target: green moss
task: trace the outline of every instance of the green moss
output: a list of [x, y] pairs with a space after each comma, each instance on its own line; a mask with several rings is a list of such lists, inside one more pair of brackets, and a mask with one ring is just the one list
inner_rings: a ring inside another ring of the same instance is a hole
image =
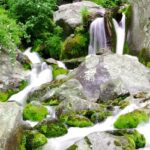
[[115, 128], [123, 129], [124, 128], [136, 128], [139, 124], [143, 122], [147, 122], [148, 120], [148, 115], [143, 111], [139, 110], [135, 110], [135, 111], [122, 115], [118, 118], [114, 124]]
[[53, 77], [55, 80], [57, 76], [61, 74], [66, 74], [64, 75], [68, 74], [68, 70], [63, 68], [59, 68], [57, 65], [53, 65], [52, 64], [53, 68], [52, 75], [53, 73]]
[[139, 56], [139, 61], [143, 64], [148, 67], [150, 67], [150, 50], [146, 48], [144, 48], [140, 51]]
[[81, 57], [87, 55], [88, 41], [88, 37], [87, 33], [83, 33], [85, 34], [77, 34], [72, 37], [73, 36], [69, 36], [64, 42], [62, 46], [61, 55], [61, 59], [68, 59]]
[[94, 113], [91, 117], [91, 121], [95, 123], [98, 122], [104, 121], [108, 116], [112, 115], [112, 113], [110, 112], [98, 112]]
[[6, 90], [0, 90], [0, 101], [2, 102], [6, 102], [9, 98], [10, 96], [16, 93], [14, 90], [9, 89], [9, 90], [4, 91]]
[[44, 119], [48, 113], [48, 111], [45, 107], [41, 105], [37, 106], [32, 104], [27, 104], [24, 109], [23, 112], [23, 117], [25, 120], [40, 121]]
[[23, 64], [22, 65], [25, 70], [30, 70], [31, 69], [31, 65], [27, 63], [25, 63]]
[[35, 127], [39, 132], [43, 133], [46, 137], [50, 138], [51, 137], [56, 137], [61, 136], [67, 133], [67, 129], [64, 124], [57, 121], [46, 121], [48, 122], [43, 122], [43, 123]]
[[55, 106], [59, 104], [60, 102], [60, 100], [56, 99], [49, 99], [43, 102], [45, 103], [42, 104], [46, 105]]
[[36, 131], [26, 131], [23, 137], [22, 142], [20, 148], [22, 150], [27, 150], [25, 149], [29, 150], [33, 150], [45, 144], [46, 142], [47, 144], [47, 138], [42, 134]]
[[19, 91], [23, 90], [28, 84], [29, 83], [25, 80], [21, 80], [23, 81], [20, 81], [19, 85], [18, 89], [19, 87]]
[[75, 127], [84, 127], [91, 126], [94, 124], [87, 118], [79, 115], [73, 114], [65, 114], [60, 116], [60, 120], [67, 124], [67, 125]]
[[133, 146], [134, 144], [136, 149], [144, 147], [146, 143], [145, 137], [137, 131], [136, 130], [131, 134], [126, 134], [126, 136], [129, 141], [130, 142], [134, 143]]
[[119, 140], [115, 140], [114, 142], [115, 146], [121, 146], [121, 144]]
[[69, 150], [77, 150], [78, 148], [78, 146], [74, 144], [68, 148], [66, 149]]

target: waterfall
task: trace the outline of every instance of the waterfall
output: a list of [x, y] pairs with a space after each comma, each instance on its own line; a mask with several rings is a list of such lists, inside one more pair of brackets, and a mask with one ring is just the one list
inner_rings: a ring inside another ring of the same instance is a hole
[[52, 75], [52, 68], [49, 66], [44, 62], [42, 62], [39, 56], [36, 52], [31, 52], [31, 48], [28, 48], [24, 53], [29, 59], [32, 63], [32, 69], [30, 73], [30, 77], [29, 84], [28, 86], [18, 93], [11, 96], [8, 101], [14, 101], [21, 105], [24, 105], [25, 104], [28, 97], [28, 95], [32, 90], [33, 92], [34, 88], [39, 86], [45, 83], [50, 82], [51, 82], [53, 78]]
[[122, 19], [118, 22], [114, 19], [113, 18], [113, 23], [114, 25], [117, 38], [116, 53], [122, 55], [123, 53], [124, 44], [125, 40], [125, 14], [122, 14]]
[[90, 41], [88, 54], [95, 54], [99, 52], [101, 48], [107, 48], [107, 41], [105, 29], [104, 19], [103, 17], [101, 18], [97, 18], [91, 23], [90, 28]]

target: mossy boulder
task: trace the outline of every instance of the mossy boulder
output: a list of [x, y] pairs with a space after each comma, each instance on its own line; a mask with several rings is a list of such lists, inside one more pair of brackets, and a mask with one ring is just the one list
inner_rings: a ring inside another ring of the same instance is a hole
[[57, 76], [60, 75], [64, 74], [64, 75], [68, 74], [68, 70], [63, 68], [58, 67], [58, 65], [54, 64], [52, 65], [53, 69], [52, 74], [53, 74], [53, 78], [56, 79]]
[[[145, 146], [146, 142], [144, 135], [140, 133], [136, 130], [125, 130], [127, 129], [123, 130], [124, 129], [120, 130], [108, 131], [109, 132], [117, 137], [118, 137], [119, 141], [115, 141], [115, 144], [117, 144], [116, 146], [120, 144], [123, 150], [136, 149], [141, 148]], [[126, 143], [121, 144], [120, 137], [125, 137], [123, 138], [127, 139], [128, 143], [124, 144]]]
[[64, 42], [62, 47], [61, 54], [61, 59], [66, 59], [77, 58], [82, 56], [86, 56], [87, 54], [88, 39], [86, 38], [89, 37], [85, 34], [86, 35], [82, 34], [77, 34], [75, 35], [69, 36]]
[[93, 124], [89, 119], [83, 116], [78, 115], [74, 114], [65, 114], [60, 116], [60, 120], [62, 121], [69, 126], [78, 127], [83, 127], [92, 126]]
[[4, 90], [0, 89], [0, 101], [2, 102], [6, 102], [9, 98], [10, 96], [16, 93], [16, 92], [10, 89], [8, 90]]
[[148, 114], [145, 112], [141, 110], [135, 110], [135, 111], [128, 113], [124, 114], [120, 116], [119, 117], [114, 124], [114, 127], [117, 128], [121, 129], [128, 128], [136, 128], [139, 124], [143, 122], [147, 122], [148, 120]]
[[31, 104], [27, 104], [24, 109], [23, 112], [23, 117], [25, 120], [40, 121], [44, 119], [48, 113], [47, 107], [46, 109], [44, 106], [40, 105], [36, 105], [29, 103]]
[[47, 138], [42, 134], [36, 131], [26, 131], [26, 133], [24, 134], [20, 148], [22, 150], [27, 150], [25, 149], [30, 150], [28, 149], [32, 150], [37, 148], [45, 144], [46, 142], [47, 144]]
[[56, 120], [46, 120], [48, 121], [44, 121], [36, 126], [35, 127], [36, 129], [47, 137], [49, 138], [52, 137], [58, 137], [63, 135], [67, 133], [68, 132], [66, 127], [63, 123], [59, 122]]
[[104, 121], [108, 116], [113, 115], [111, 114], [113, 113], [109, 112], [105, 111], [107, 112], [97, 112], [93, 113], [93, 115], [91, 117], [91, 121], [95, 123], [98, 122]]

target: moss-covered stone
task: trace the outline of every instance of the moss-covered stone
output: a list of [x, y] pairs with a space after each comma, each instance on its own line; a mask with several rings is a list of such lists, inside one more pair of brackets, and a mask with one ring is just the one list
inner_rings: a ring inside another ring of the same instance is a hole
[[145, 146], [146, 142], [144, 135], [140, 134], [139, 132], [135, 130], [133, 133], [129, 134], [127, 134], [125, 135], [129, 141], [130, 142], [134, 143], [133, 146], [134, 144], [136, 149], [141, 148]]
[[0, 90], [0, 101], [2, 102], [6, 102], [9, 98], [10, 96], [16, 93], [14, 90], [8, 89], [10, 90]]
[[43, 104], [46, 105], [54, 106], [58, 105], [61, 101], [57, 99], [48, 99], [44, 101]]
[[82, 116], [75, 114], [71, 113], [73, 114], [65, 114], [60, 116], [60, 120], [70, 126], [77, 127], [83, 127], [92, 126], [93, 124], [89, 119], [83, 116]]
[[98, 112], [94, 113], [91, 117], [91, 121], [95, 123], [98, 122], [104, 121], [108, 116], [112, 115], [112, 113], [110, 112], [105, 111], [107, 112]]
[[30, 103], [31, 104], [27, 104], [24, 109], [23, 112], [23, 117], [25, 120], [40, 121], [44, 119], [48, 113], [48, 111], [44, 106], [40, 105], [34, 105]]
[[87, 55], [88, 39], [88, 38], [87, 34], [77, 34], [74, 36], [70, 36], [64, 41], [61, 52], [61, 59], [67, 59], [76, 58]]
[[42, 134], [36, 131], [26, 131], [23, 137], [22, 142], [20, 148], [22, 150], [33, 150], [45, 144], [46, 142], [47, 144], [47, 138]]
[[68, 148], [66, 149], [69, 150], [77, 150], [78, 148], [78, 146], [74, 144]]
[[115, 128], [123, 129], [126, 128], [136, 128], [139, 124], [143, 122], [147, 122], [148, 120], [148, 114], [147, 116], [146, 112], [139, 110], [135, 110], [135, 111], [122, 115], [118, 118], [114, 124]]
[[62, 123], [55, 120], [54, 121], [48, 120], [49, 121], [45, 121], [35, 127], [39, 132], [43, 133], [46, 137], [50, 138], [51, 137], [58, 137], [63, 135], [67, 133], [68, 132], [66, 126]]
[[59, 68], [57, 65], [53, 64], [52, 66], [53, 68], [52, 75], [53, 73], [53, 77], [55, 80], [57, 76], [62, 74], [66, 74], [64, 75], [68, 74], [68, 70], [63, 68]]
[[19, 91], [23, 90], [28, 84], [29, 83], [25, 80], [21, 80], [23, 81], [20, 81], [19, 85], [18, 89], [19, 87]]

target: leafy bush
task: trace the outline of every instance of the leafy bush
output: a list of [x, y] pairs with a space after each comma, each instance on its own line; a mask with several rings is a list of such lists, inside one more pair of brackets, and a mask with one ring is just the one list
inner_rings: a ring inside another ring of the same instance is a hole
[[4, 52], [8, 53], [11, 57], [10, 58], [14, 60], [16, 55], [16, 50], [17, 46], [20, 42], [20, 37], [22, 34], [22, 32], [19, 26], [17, 25], [15, 20], [10, 18], [8, 15], [8, 12], [2, 8], [0, 8], [0, 52]]
[[81, 7], [81, 13], [80, 11], [82, 18], [82, 23], [83, 25], [87, 25], [88, 24], [90, 12], [88, 11], [87, 7], [83, 7], [82, 9]]
[[66, 59], [75, 58], [79, 57], [84, 56], [87, 54], [88, 39], [86, 34], [76, 34], [74, 37], [70, 36], [64, 41], [61, 52], [61, 59]]
[[25, 47], [29, 46], [33, 46], [33, 50], [41, 52], [39, 53], [46, 58], [49, 57], [53, 57], [57, 59], [59, 58], [59, 55], [61, 47], [61, 34], [62, 30], [61, 28], [56, 26], [52, 19], [53, 19], [53, 11], [56, 10], [56, 0], [37, 0], [36, 2], [33, 0], [8, 0], [8, 3], [9, 9], [11, 13], [17, 20], [23, 24], [23, 27], [26, 31], [26, 35], [23, 40], [22, 40]]

